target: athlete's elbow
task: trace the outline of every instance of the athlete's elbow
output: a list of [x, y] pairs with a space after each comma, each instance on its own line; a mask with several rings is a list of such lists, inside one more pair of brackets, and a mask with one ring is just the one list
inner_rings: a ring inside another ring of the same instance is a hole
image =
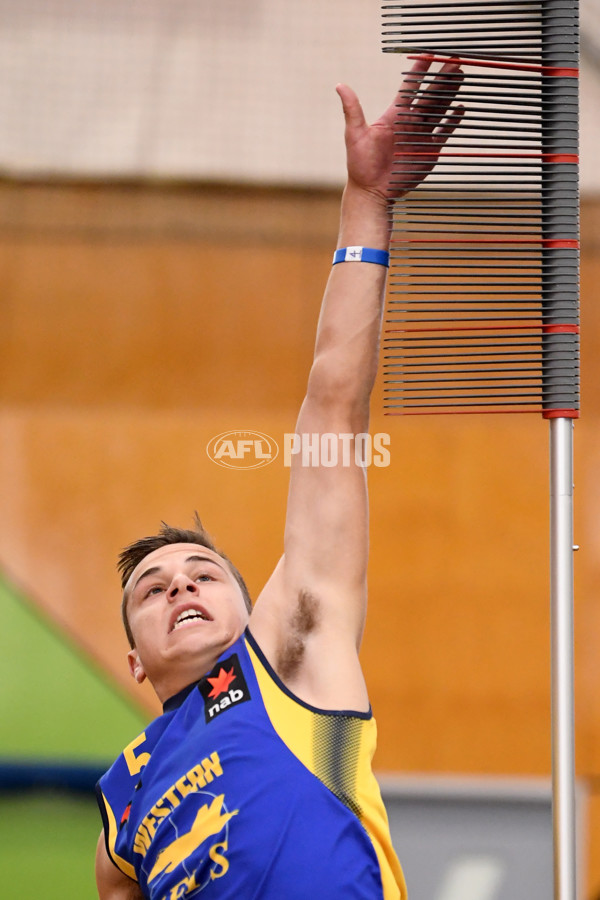
[[362, 373], [357, 373], [354, 366], [341, 366], [325, 359], [316, 359], [312, 366], [307, 388], [307, 404], [313, 409], [320, 411], [328, 422], [339, 421], [353, 431], [361, 430], [368, 425], [371, 388], [370, 380], [365, 380]]

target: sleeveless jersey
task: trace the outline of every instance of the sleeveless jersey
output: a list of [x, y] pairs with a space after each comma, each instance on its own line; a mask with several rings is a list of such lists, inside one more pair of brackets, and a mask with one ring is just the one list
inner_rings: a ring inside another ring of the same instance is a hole
[[210, 673], [166, 702], [163, 714], [129, 745], [97, 785], [108, 855], [121, 871], [139, 883], [143, 895], [151, 900], [172, 900], [195, 897], [204, 900], [405, 900], [406, 892], [403, 876], [391, 843], [387, 817], [371, 765], [376, 739], [376, 725], [371, 713], [319, 711], [296, 698], [278, 678], [248, 631], [221, 656]]

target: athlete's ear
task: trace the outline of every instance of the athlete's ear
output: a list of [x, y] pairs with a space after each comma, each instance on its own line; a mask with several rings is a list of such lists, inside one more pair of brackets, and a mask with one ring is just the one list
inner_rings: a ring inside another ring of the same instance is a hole
[[131, 675], [139, 685], [146, 679], [146, 674], [137, 652], [134, 648], [128, 652], [127, 656]]

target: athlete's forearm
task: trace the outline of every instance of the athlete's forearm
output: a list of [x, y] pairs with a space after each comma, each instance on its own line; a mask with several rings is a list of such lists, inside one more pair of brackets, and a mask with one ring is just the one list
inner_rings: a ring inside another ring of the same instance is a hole
[[[307, 395], [308, 399], [331, 408], [338, 418], [352, 420], [353, 432], [362, 431], [368, 426], [369, 399], [376, 375], [387, 269], [379, 264], [364, 262], [343, 262], [333, 266], [325, 291], [318, 325], [314, 360], [310, 374]], [[387, 204], [384, 198], [354, 185], [350, 181], [343, 194], [340, 226], [337, 247], [360, 246], [387, 251], [389, 238], [389, 220]]]

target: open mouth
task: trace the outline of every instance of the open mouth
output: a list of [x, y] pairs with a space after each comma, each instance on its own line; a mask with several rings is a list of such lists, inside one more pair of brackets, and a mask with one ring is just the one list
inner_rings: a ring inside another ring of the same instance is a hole
[[188, 607], [178, 612], [175, 619], [171, 624], [170, 633], [174, 631], [185, 627], [189, 627], [200, 622], [207, 621], [211, 621], [210, 617], [202, 610], [195, 607]]

